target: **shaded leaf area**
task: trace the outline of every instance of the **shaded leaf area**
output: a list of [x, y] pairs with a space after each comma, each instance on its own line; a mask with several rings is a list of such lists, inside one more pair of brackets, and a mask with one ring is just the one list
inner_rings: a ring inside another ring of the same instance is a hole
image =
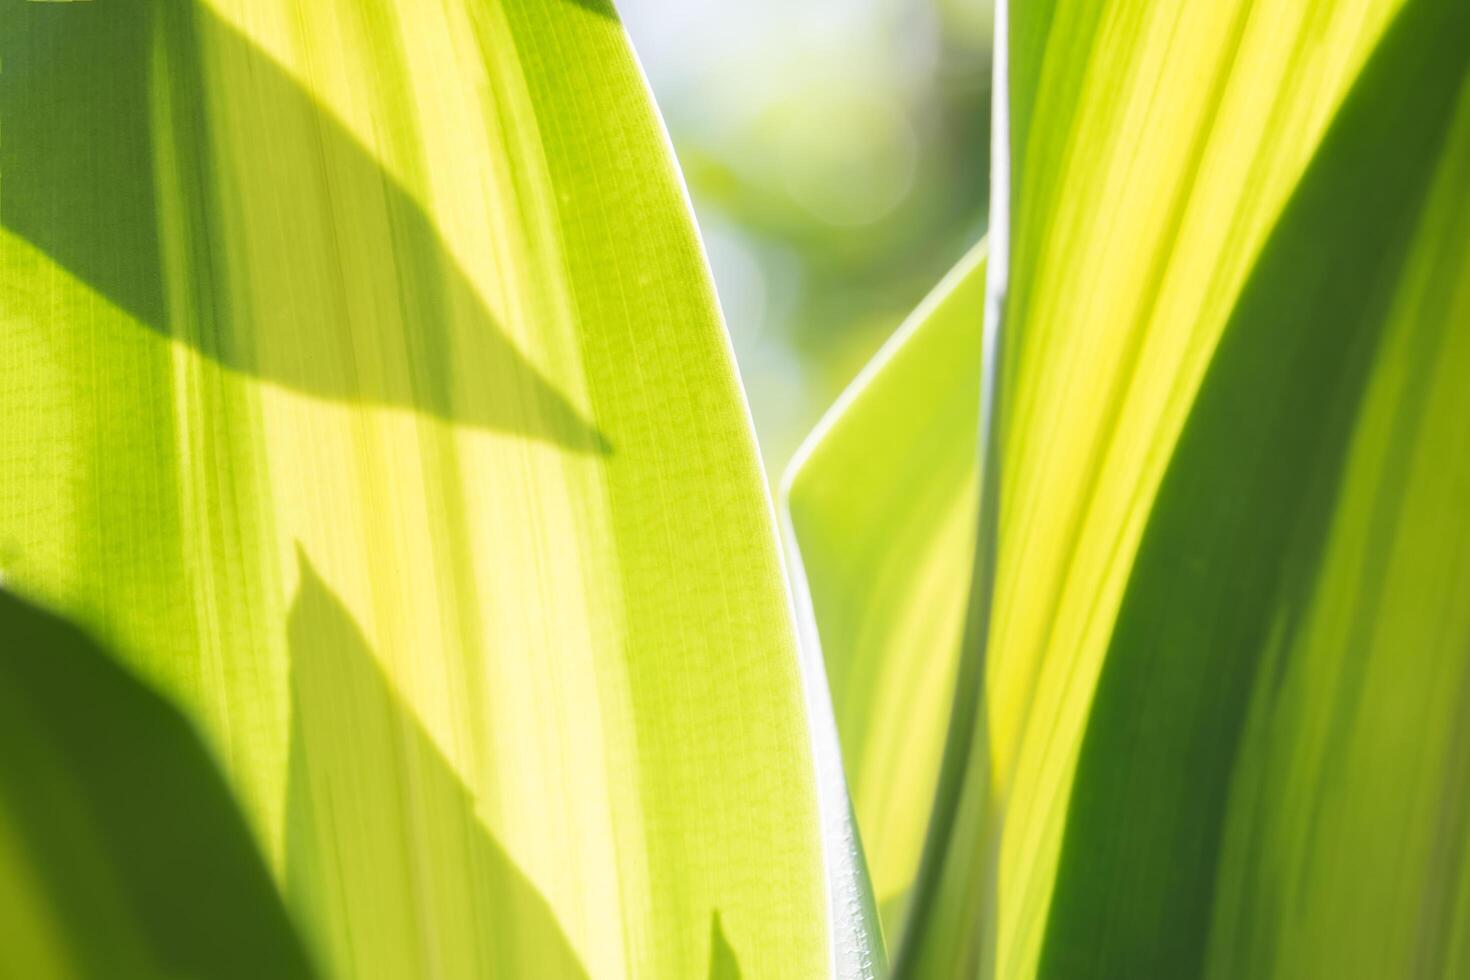
[[[452, 422], [529, 436], [579, 451], [608, 453], [611, 444], [512, 344], [422, 207], [351, 132], [269, 56], [199, 3], [156, 0], [76, 4], [0, 0], [0, 114], [6, 135], [0, 146], [0, 221], [141, 324], [230, 368], [319, 398], [413, 409]], [[250, 132], [263, 152], [249, 161], [220, 158], [214, 148]], [[289, 157], [269, 149], [284, 142], [313, 151]], [[220, 85], [226, 74], [249, 84]]]
[[287, 887], [290, 904], [336, 976], [395, 978], [421, 976], [573, 978], [587, 976], [548, 904], [483, 825], [473, 796], [390, 685], [351, 615], [300, 552], [300, 585], [288, 616], [293, 717], [287, 813]]
[[314, 973], [230, 791], [192, 728], [175, 708], [127, 672], [81, 632], [11, 596], [0, 592], [0, 923], [0, 974], [9, 977], [308, 977]]
[[741, 980], [742, 975], [737, 957], [724, 931], [720, 914], [716, 912], [712, 914], [711, 927], [711, 947], [709, 980]]
[[[613, 21], [617, 21], [617, 13], [611, 0], [565, 0], [569, 3], [595, 14]], [[537, 0], [517, 0], [521, 2], [537, 2]]]
[[[1438, 840], [1465, 836], [1464, 775], [1442, 767], [1466, 756], [1465, 727], [1439, 723], [1455, 710], [1432, 711], [1430, 678], [1463, 676], [1469, 639], [1455, 613], [1470, 601], [1463, 580], [1426, 575], [1413, 565], [1454, 571], [1469, 548], [1461, 519], [1426, 537], [1410, 523], [1412, 493], [1443, 502], [1468, 476], [1464, 399], [1443, 395], [1439, 413], [1423, 408], [1438, 358], [1463, 357], [1470, 305], [1451, 299], [1466, 277], [1464, 180], [1470, 153], [1470, 9], [1452, 0], [1410, 0], [1398, 15], [1348, 96], [1255, 265], [1221, 341], [1161, 485], [1121, 607], [1082, 744], [1041, 961], [1045, 977], [1190, 977], [1209, 973], [1212, 928], [1232, 931], [1226, 946], [1269, 943], [1269, 930], [1306, 950], [1282, 976], [1361, 976], [1460, 975], [1470, 951], [1452, 927], [1419, 942], [1435, 948], [1397, 956], [1403, 921], [1464, 917], [1462, 867], [1443, 869], [1415, 902], [1394, 890], [1446, 854], [1416, 852], [1415, 837], [1355, 797], [1354, 780], [1372, 780], [1374, 770], [1430, 772], [1389, 792], [1436, 815]], [[1272, 752], [1308, 751], [1299, 731], [1279, 730], [1279, 749], [1259, 733], [1297, 710], [1282, 693], [1291, 680], [1341, 693], [1335, 738], [1343, 757], [1323, 764], [1300, 789], [1258, 792]], [[1428, 463], [1393, 456], [1354, 469], [1351, 454], [1389, 418], [1410, 451], [1434, 425], [1449, 425]], [[1299, 852], [1263, 838], [1230, 850], [1242, 867], [1222, 865], [1231, 813], [1262, 826], [1307, 820]], [[1390, 572], [1404, 577], [1396, 589], [1424, 597], [1416, 611], [1356, 621], [1354, 610], [1390, 595]], [[1397, 665], [1373, 686], [1338, 691], [1342, 676], [1360, 672], [1374, 643]], [[1352, 603], [1334, 607], [1323, 596], [1342, 568], [1379, 564], [1379, 578], [1356, 571]], [[1384, 389], [1405, 344], [1419, 347], [1421, 374]], [[1359, 723], [1380, 726], [1360, 769], [1346, 768]], [[1230, 891], [1257, 899], [1222, 918], [1215, 896], [1234, 878]], [[1271, 951], [1218, 975], [1271, 976]], [[1360, 541], [1351, 533], [1359, 487], [1366, 489], [1369, 530]], [[1377, 865], [1365, 856], [1379, 836], [1401, 850]], [[1421, 708], [1373, 720], [1381, 705], [1417, 699]], [[1313, 834], [1335, 843], [1332, 853], [1310, 854]], [[1311, 861], [1331, 861], [1332, 873], [1312, 871]]]

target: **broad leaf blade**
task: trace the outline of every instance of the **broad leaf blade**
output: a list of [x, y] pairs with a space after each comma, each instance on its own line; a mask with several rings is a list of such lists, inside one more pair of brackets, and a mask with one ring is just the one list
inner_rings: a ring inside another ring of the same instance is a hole
[[[1064, 0], [1011, 9], [999, 84], [1010, 129], [1001, 146], [1013, 180], [1000, 186], [994, 240], [1011, 245], [992, 262], [1000, 339], [996, 441], [1000, 494], [994, 595], [982, 579], [971, 609], [986, 635], [972, 654], [986, 675], [984, 704], [951, 724], [953, 784], [940, 793], [915, 904], [924, 906], [896, 959], [913, 976], [1034, 975], [1040, 964], [1077, 757], [1126, 585], [1166, 466], [1246, 281], [1333, 118], [1399, 5], [1395, 3], [1318, 4], [1293, 0], [1260, 4], [1069, 3]], [[1316, 230], [1318, 250], [1346, 248], [1337, 224]], [[1373, 239], [1380, 230], [1364, 226], [1352, 232]]]
[[1175, 4], [1124, 1], [1105, 4], [1020, 5], [1009, 29], [1012, 139], [1010, 280], [1002, 325], [1006, 355], [1001, 368], [999, 550], [987, 651], [987, 727], [973, 737], [985, 740], [989, 765], [971, 767], [988, 788], [966, 787], [971, 796], [988, 798], [1002, 825], [970, 832], [1001, 835], [995, 875], [994, 963], [999, 976], [1032, 976], [1041, 952], [1074, 767], [1121, 598], [1166, 463], [1249, 271], [1330, 121], [1393, 12], [1390, 4]]
[[[519, 975], [549, 963], [603, 975], [703, 975], [715, 957], [757, 976], [813, 976], [829, 961], [824, 881], [811, 752], [788, 597], [748, 420], [683, 189], [626, 38], [607, 3], [222, 2], [45, 4], [0, 0], [0, 179], [0, 372], [0, 565], [12, 587], [87, 625], [188, 711], [220, 758], [315, 950], [332, 973]], [[363, 806], [417, 800], [386, 824], [356, 823]], [[486, 934], [534, 919], [515, 944], [486, 944]], [[318, 708], [336, 673], [348, 704]]]
[[1470, 345], [1470, 18], [1462, 4], [1409, 0], [1358, 80], [1266, 245], [1236, 306], [1161, 485], [1111, 639], [1080, 755], [1041, 965], [1044, 976], [1456, 977], [1470, 969], [1463, 896], [1470, 885], [1463, 764], [1470, 747], [1464, 716], [1470, 684], [1470, 532], [1462, 494], [1470, 479], [1470, 403], [1461, 372]]

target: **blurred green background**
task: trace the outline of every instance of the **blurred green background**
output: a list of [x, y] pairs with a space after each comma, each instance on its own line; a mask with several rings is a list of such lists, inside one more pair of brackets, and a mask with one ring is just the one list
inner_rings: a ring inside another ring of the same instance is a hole
[[992, 0], [618, 0], [618, 6], [663, 112], [690, 188], [753, 413], [768, 475], [775, 482], [805, 434], [892, 330], [984, 230], [987, 198]]

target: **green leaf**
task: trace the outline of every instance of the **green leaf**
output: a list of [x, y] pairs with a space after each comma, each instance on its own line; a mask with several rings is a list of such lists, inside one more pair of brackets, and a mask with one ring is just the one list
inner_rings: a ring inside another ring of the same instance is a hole
[[1082, 743], [1041, 962], [1042, 976], [1459, 977], [1470, 971], [1470, 799], [1465, 778], [1470, 746], [1470, 396], [1463, 374], [1470, 348], [1470, 11], [1453, 1], [1411, 0], [1400, 11], [1346, 100], [1262, 251], [1222, 337], [1161, 484], [1118, 614]]
[[11, 588], [90, 630], [198, 724], [315, 955], [329, 975], [699, 975], [816, 976], [830, 963], [828, 891], [811, 733], [789, 596], [748, 417], [682, 184], [623, 30], [603, 0], [400, 3], [389, 0], [0, 3], [0, 568]]
[[[1395, 4], [1173, 4], [1121, 2], [1075, 10], [1067, 3], [1018, 9], [1012, 28], [1012, 242], [1000, 400], [1001, 487], [996, 584], [987, 650], [991, 800], [1003, 820], [996, 874], [995, 964], [1000, 976], [1029, 976], [1037, 969], [1048, 924], [1077, 759], [1090, 722], [1097, 679], [1117, 637], [1119, 611], [1145, 531], [1154, 518], [1161, 480], [1228, 322], [1238, 316], [1247, 282], [1332, 119], [1393, 15]], [[1368, 211], [1358, 224], [1326, 223], [1302, 233], [1314, 251], [1330, 252], [1385, 235]], [[1372, 163], [1388, 181], [1400, 166], [1427, 167], [1433, 155], [1403, 164], [1386, 144]], [[1434, 43], [1451, 48], [1422, 56], [1463, 65], [1452, 31]], [[1401, 99], [1439, 98], [1404, 87]], [[1357, 202], [1345, 194], [1337, 205], [1349, 216]], [[1455, 91], [1456, 81], [1440, 76], [1429, 80]], [[1253, 457], [1233, 460], [1240, 467], [1265, 465]], [[1319, 312], [1291, 323], [1300, 332]], [[1228, 455], [1229, 442], [1210, 449]]]
[[78, 630], [0, 592], [0, 776], [0, 914], [7, 938], [0, 946], [0, 976], [30, 978], [179, 976], [300, 978], [313, 975], [303, 947], [224, 781], [193, 730], [175, 708], [139, 682]]
[[[1417, 64], [1358, 78], [1403, 4], [1394, 2], [1170, 4], [1147, 0], [1058, 1], [997, 8], [997, 162], [985, 356], [927, 393], [938, 402], [987, 373], [994, 424], [978, 431], [986, 461], [975, 575], [949, 735], [907, 928], [894, 955], [897, 976], [1180, 976], [1453, 975], [1465, 948], [1461, 781], [1448, 776], [1466, 753], [1450, 697], [1464, 671], [1463, 586], [1464, 407], [1440, 378], [1464, 359], [1464, 168], [1447, 113], [1465, 90], [1465, 15], [1424, 0], [1398, 16], [1435, 23], [1411, 32]], [[844, 596], [877, 594], [876, 568], [853, 561], [810, 576], [817, 609], [860, 625], [869, 610], [832, 606]], [[1364, 381], [1290, 349], [1342, 356], [1349, 321], [1381, 345]], [[828, 484], [908, 466], [908, 445], [883, 445], [825, 473]], [[1307, 456], [1346, 439], [1373, 442], [1357, 468], [1322, 477]], [[1334, 505], [1343, 525], [1335, 552], [1287, 543]], [[883, 594], [918, 591], [950, 564], [947, 555], [883, 580]], [[934, 649], [924, 633], [908, 632], [863, 655], [874, 664]], [[1310, 403], [1357, 384], [1385, 389], [1359, 411]], [[1376, 85], [1401, 109], [1366, 124], [1357, 106]], [[1399, 406], [1415, 382], [1432, 387], [1441, 409]], [[1252, 663], [1283, 664], [1277, 704]], [[1409, 645], [1416, 665], [1393, 677], [1389, 651]], [[1273, 339], [1268, 354], [1231, 354], [1252, 334]], [[838, 712], [844, 740], [860, 739], [866, 722]], [[1268, 609], [1280, 614], [1263, 635], [1245, 629]], [[1278, 585], [1299, 604], [1296, 621], [1278, 606]], [[1223, 721], [1247, 706], [1240, 740]], [[834, 665], [834, 697], [841, 705], [845, 666]], [[1248, 484], [1259, 489], [1243, 501], [1224, 489]], [[1361, 853], [1362, 867], [1343, 871], [1344, 855]], [[1302, 644], [1295, 668], [1280, 644]], [[1216, 891], [1202, 868], [1223, 868]]]
[[783, 501], [804, 570], [829, 684], [849, 787], [885, 934], [892, 946], [901, 936], [907, 894], [915, 876], [932, 804], [953, 694], [975, 534], [981, 309], [985, 279], [984, 245], [972, 250], [911, 316], [847, 390], [804, 444], [787, 476]]

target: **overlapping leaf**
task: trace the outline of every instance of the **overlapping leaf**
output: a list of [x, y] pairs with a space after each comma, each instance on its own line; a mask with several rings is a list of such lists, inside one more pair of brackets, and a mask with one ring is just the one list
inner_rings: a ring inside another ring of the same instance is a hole
[[968, 593], [974, 540], [980, 344], [976, 321], [985, 283], [984, 245], [973, 250], [892, 338], [808, 440], [788, 476], [784, 499], [808, 583], [856, 816], [889, 944], [898, 939], [928, 820], [953, 697], [956, 660]]
[[[908, 976], [1030, 975], [1454, 975], [1465, 950], [1460, 782], [1447, 775], [1466, 750], [1451, 698], [1464, 671], [1463, 506], [1466, 408], [1442, 372], [1465, 358], [1464, 141], [1465, 15], [1449, 3], [1060, 3], [1002, 5], [1004, 147], [1012, 181], [1001, 189], [1000, 321], [996, 523], [980, 530], [997, 550], [993, 595], [982, 588], [971, 618], [986, 634], [967, 655], [985, 675], [985, 701], [951, 723], [951, 748], [913, 904], [920, 908], [896, 957]], [[873, 662], [955, 654], [918, 632], [869, 655]], [[879, 579], [854, 549], [845, 581], [812, 584], [814, 594]], [[923, 451], [900, 446], [869, 469], [924, 467]], [[913, 589], [945, 562], [917, 563], [900, 589]], [[869, 839], [875, 853], [914, 843]]]

